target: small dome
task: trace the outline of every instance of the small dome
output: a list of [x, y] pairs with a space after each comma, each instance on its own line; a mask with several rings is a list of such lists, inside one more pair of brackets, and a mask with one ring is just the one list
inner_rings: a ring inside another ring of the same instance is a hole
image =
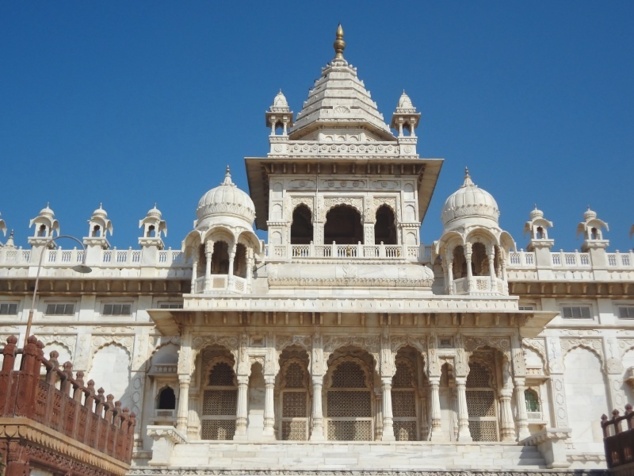
[[270, 108], [270, 112], [291, 112], [286, 98], [280, 89], [275, 97], [272, 105]]
[[240, 189], [232, 182], [229, 167], [227, 167], [225, 178], [221, 185], [212, 189], [205, 193], [199, 201], [197, 209], [198, 226], [202, 225], [205, 220], [212, 217], [235, 217], [246, 221], [250, 228], [255, 218], [255, 207], [253, 202], [249, 195]]
[[586, 222], [590, 220], [594, 219], [597, 217], [597, 213], [589, 208], [584, 213], [584, 219]]
[[498, 226], [499, 211], [497, 203], [491, 194], [475, 185], [471, 179], [467, 169], [462, 187], [448, 197], [442, 209], [442, 220], [445, 230], [456, 226], [463, 225], [465, 220], [469, 220], [469, 224], [475, 224], [488, 225], [496, 227]]
[[413, 105], [411, 100], [404, 90], [403, 92], [398, 102], [397, 108], [413, 108]]
[[52, 209], [50, 207], [48, 203], [47, 203], [46, 207], [40, 210], [39, 215], [39, 216], [43, 217], [44, 216], [51, 218], [55, 217], [54, 216], [54, 213]]
[[92, 215], [93, 218], [98, 217], [105, 218], [107, 217], [107, 213], [103, 208], [101, 203], [100, 203], [98, 208], [94, 210], [94, 211]]
[[544, 213], [535, 206], [535, 208], [529, 213], [530, 220], [534, 220], [539, 218], [543, 218], [544, 217]]
[[146, 216], [160, 219], [162, 218], [162, 214], [160, 210], [158, 209], [157, 208], [155, 203], [153, 207], [147, 212]]

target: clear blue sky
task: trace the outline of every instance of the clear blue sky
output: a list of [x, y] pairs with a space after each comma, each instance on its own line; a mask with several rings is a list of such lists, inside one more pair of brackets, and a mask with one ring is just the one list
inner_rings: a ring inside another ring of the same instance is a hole
[[50, 201], [64, 234], [87, 236], [90, 213], [102, 202], [115, 226], [110, 243], [119, 248], [137, 247], [138, 221], [156, 201], [168, 224], [167, 245], [177, 249], [192, 226], [199, 197], [222, 181], [226, 163], [231, 166], [235, 182], [247, 191], [244, 156], [265, 156], [268, 145], [264, 113], [281, 87], [297, 114], [310, 86], [333, 55], [332, 44], [337, 23], [343, 23], [347, 45], [345, 56], [357, 69], [388, 123], [403, 88], [423, 114], [418, 153], [425, 157], [443, 157], [445, 163], [420, 235], [427, 245], [441, 235], [440, 210], [447, 196], [462, 184], [464, 166], [469, 166], [474, 182], [494, 195], [501, 210], [501, 225], [524, 248], [523, 226], [535, 202], [554, 223], [555, 249], [576, 249], [582, 241], [574, 233], [588, 204], [610, 225], [611, 250], [633, 248], [629, 230], [634, 221], [634, 1], [522, 1], [300, 2], [140, 1], [0, 2], [0, 213], [22, 247], [33, 232], [27, 224]]

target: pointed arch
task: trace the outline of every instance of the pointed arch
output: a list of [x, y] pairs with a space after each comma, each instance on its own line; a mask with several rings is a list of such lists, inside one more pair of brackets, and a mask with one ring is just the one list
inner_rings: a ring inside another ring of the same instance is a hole
[[313, 230], [313, 221], [312, 212], [309, 206], [304, 203], [299, 203], [293, 211], [292, 217], [290, 242], [294, 245], [308, 244], [312, 241], [314, 241]]
[[382, 204], [377, 208], [375, 216], [374, 234], [375, 238], [375, 244], [395, 245], [398, 241], [397, 237], [396, 218], [396, 213], [389, 204]]

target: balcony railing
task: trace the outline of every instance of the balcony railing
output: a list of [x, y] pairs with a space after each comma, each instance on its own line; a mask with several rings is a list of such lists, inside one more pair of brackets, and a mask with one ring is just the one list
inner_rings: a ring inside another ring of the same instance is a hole
[[238, 276], [233, 275], [233, 276], [217, 274], [212, 274], [208, 280], [203, 276], [198, 278], [194, 281], [193, 292], [197, 294], [220, 292], [225, 292], [246, 293], [248, 290], [248, 283], [246, 279]]
[[340, 244], [333, 244], [323, 245], [312, 244], [300, 245], [266, 245], [265, 250], [265, 255], [268, 261], [290, 261], [298, 259], [318, 259], [322, 258], [354, 260], [359, 259], [400, 260], [416, 262], [423, 261], [430, 258], [429, 254], [425, 248], [418, 246], [396, 245], [388, 245]]
[[[124, 474], [129, 467], [134, 441], [135, 416], [126, 409], [121, 408], [120, 402], [115, 402], [112, 395], [105, 396], [102, 388], [96, 391], [93, 380], [84, 385], [82, 371], [73, 376], [72, 363], [66, 362], [61, 369], [53, 352], [49, 361], [43, 355], [43, 344], [33, 336], [29, 337], [27, 345], [23, 351], [16, 347], [17, 339], [13, 336], [8, 338], [2, 352], [3, 357], [0, 375], [0, 416], [6, 423], [7, 419], [17, 419], [16, 424], [31, 424], [23, 421], [33, 421], [76, 442], [87, 446], [102, 460], [107, 457], [111, 463], [118, 460], [116, 474]], [[73, 453], [54, 454], [53, 460], [63, 462]], [[30, 443], [28, 437], [19, 442], [27, 448]], [[37, 441], [40, 430], [32, 426]], [[20, 354], [19, 370], [14, 370]]]
[[503, 280], [496, 278], [492, 278], [489, 276], [473, 276], [470, 278], [461, 278], [453, 280], [452, 285], [453, 289], [451, 290], [452, 294], [463, 295], [481, 295], [500, 294], [504, 295], [508, 294], [507, 284]]
[[[627, 474], [631, 474], [631, 469], [634, 465], [634, 430], [633, 426], [634, 414], [631, 404], [627, 404], [625, 408], [625, 414], [621, 416], [618, 410], [613, 410], [611, 420], [604, 414], [601, 418], [601, 425], [603, 430], [605, 454], [608, 468], [612, 470], [621, 466], [624, 471], [627, 464], [628, 471]], [[613, 472], [618, 473], [622, 472], [618, 470]]]

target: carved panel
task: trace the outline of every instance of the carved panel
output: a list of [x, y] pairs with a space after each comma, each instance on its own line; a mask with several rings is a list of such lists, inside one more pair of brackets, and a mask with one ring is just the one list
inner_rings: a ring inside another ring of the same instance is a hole
[[464, 347], [467, 352], [472, 352], [478, 349], [478, 348], [486, 346], [497, 349], [506, 354], [510, 349], [510, 339], [507, 337], [502, 337], [493, 336], [489, 337], [464, 337]]
[[418, 350], [422, 355], [427, 351], [426, 337], [420, 338], [416, 338], [410, 335], [404, 336], [390, 336], [390, 347], [393, 353], [397, 353], [399, 349], [406, 346], [410, 346]]
[[564, 338], [560, 339], [561, 350], [564, 357], [571, 350], [577, 347], [584, 347], [594, 352], [599, 358], [602, 365], [605, 364], [605, 359], [602, 346], [602, 340], [595, 338], [586, 338], [580, 337], [578, 338]]
[[310, 347], [311, 337], [306, 335], [294, 335], [290, 336], [276, 336], [275, 348], [278, 352], [282, 352], [286, 347], [293, 345], [297, 345], [309, 351]]

